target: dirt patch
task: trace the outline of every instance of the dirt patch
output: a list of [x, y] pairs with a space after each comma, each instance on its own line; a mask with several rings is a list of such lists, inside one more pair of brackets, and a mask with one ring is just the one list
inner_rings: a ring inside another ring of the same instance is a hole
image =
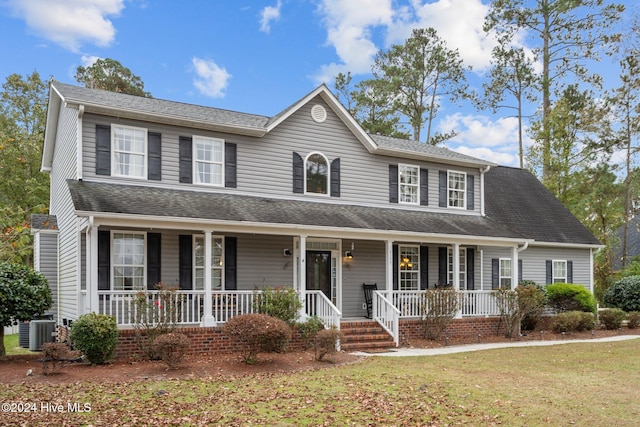
[[[161, 380], [178, 378], [235, 377], [254, 374], [278, 374], [321, 369], [359, 361], [363, 357], [341, 351], [331, 356], [325, 361], [316, 361], [312, 352], [259, 354], [257, 364], [246, 365], [239, 354], [215, 355], [207, 354], [189, 355], [178, 369], [168, 370], [165, 364], [159, 361], [148, 361], [117, 359], [105, 365], [97, 366], [76, 362], [63, 364], [57, 374], [47, 375], [43, 374], [40, 354], [10, 356], [8, 360], [0, 362], [0, 383], [11, 384], [21, 383], [28, 384], [32, 383], [55, 384], [91, 381], [100, 382], [119, 382], [143, 379]], [[509, 339], [496, 335], [459, 338], [442, 337], [437, 341], [417, 339], [402, 343], [402, 347], [425, 348], [434, 348], [446, 346], [494, 342], [589, 339], [618, 335], [639, 335], [640, 331], [621, 330], [617, 331], [598, 330], [593, 332], [565, 334], [554, 334], [549, 331], [537, 331], [525, 334], [516, 339]]]

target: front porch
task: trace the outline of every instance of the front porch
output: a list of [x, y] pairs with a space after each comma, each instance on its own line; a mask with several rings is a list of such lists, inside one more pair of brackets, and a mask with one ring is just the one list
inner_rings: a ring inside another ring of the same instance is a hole
[[[159, 290], [145, 291], [98, 291], [98, 313], [114, 316], [120, 329], [129, 329], [134, 327], [139, 317], [137, 300], [143, 299], [146, 305], [154, 307], [158, 310], [167, 310], [175, 314], [175, 323], [181, 327], [220, 326], [235, 316], [258, 312], [258, 300], [263, 294], [262, 290], [246, 291], [218, 291], [212, 292], [175, 290], [169, 301]], [[388, 292], [380, 291], [373, 291], [373, 313], [372, 318], [392, 339], [396, 347], [401, 344], [401, 323], [406, 320], [420, 320], [423, 315], [426, 289], [421, 291], [391, 291], [390, 296]], [[341, 329], [343, 317], [339, 309], [319, 290], [307, 290], [304, 295], [303, 309], [301, 313], [301, 319], [317, 316], [327, 328]], [[499, 310], [492, 291], [458, 291], [459, 309], [457, 318], [484, 318], [500, 316]]]

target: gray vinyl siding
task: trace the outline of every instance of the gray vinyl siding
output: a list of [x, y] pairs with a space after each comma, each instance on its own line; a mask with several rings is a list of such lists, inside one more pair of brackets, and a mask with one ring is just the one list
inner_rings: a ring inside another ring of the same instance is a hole
[[35, 269], [44, 275], [48, 282], [53, 301], [52, 307], [44, 314], [53, 315], [54, 319], [58, 320], [58, 305], [59, 301], [58, 290], [58, 232], [44, 232], [40, 231], [34, 237], [34, 263]]
[[[357, 241], [354, 242], [354, 257], [350, 260], [341, 259], [342, 263], [342, 313], [344, 318], [355, 317], [364, 317], [368, 313], [361, 307], [365, 303], [362, 285], [364, 283], [370, 284], [376, 283], [379, 290], [384, 290], [386, 286], [385, 247], [385, 242], [369, 241]], [[343, 248], [350, 248], [352, 240], [343, 240]]]
[[[118, 119], [119, 124], [145, 128], [151, 132], [159, 132], [162, 136], [162, 183], [189, 188], [198, 187], [194, 184], [179, 184], [178, 140], [180, 136], [198, 135], [216, 137], [237, 144], [237, 188], [232, 190], [215, 188], [214, 191], [230, 191], [318, 201], [335, 201], [381, 205], [389, 205], [388, 170], [389, 164], [405, 163], [429, 169], [429, 209], [442, 210], [438, 205], [438, 171], [443, 170], [455, 170], [474, 175], [475, 212], [480, 212], [480, 178], [478, 169], [447, 166], [438, 163], [417, 161], [370, 154], [322, 99], [318, 97], [304, 106], [264, 137], [258, 138], [183, 128], [160, 124]], [[292, 191], [292, 152], [298, 152], [303, 158], [312, 152], [319, 152], [325, 155], [329, 162], [337, 158], [341, 158], [341, 197], [337, 199], [313, 195], [294, 195]], [[110, 117], [86, 114], [83, 120], [83, 175], [85, 179], [95, 178], [95, 124], [110, 125], [114, 120]], [[324, 105], [329, 115], [324, 123], [317, 123], [311, 119], [310, 108], [317, 103]], [[416, 205], [393, 204], [394, 207], [405, 207], [413, 209], [425, 209]], [[110, 178], [124, 183], [129, 180], [121, 178]], [[449, 212], [462, 212], [450, 208]]]
[[[538, 246], [534, 246], [520, 252], [519, 257], [522, 261], [522, 276], [523, 280], [531, 280], [542, 285], [546, 284], [546, 260], [565, 260], [573, 262], [573, 283], [583, 285], [589, 290], [591, 286], [591, 265], [590, 260], [591, 254], [589, 249], [544, 247]], [[492, 285], [491, 278], [491, 262], [492, 258], [511, 258], [511, 249], [507, 248], [484, 248], [484, 256], [483, 289], [490, 290]]]
[[66, 181], [77, 177], [77, 157], [76, 153], [77, 145], [77, 110], [61, 108], [51, 173], [51, 187], [50, 214], [56, 215], [59, 233], [58, 285], [60, 297], [58, 307], [58, 314], [60, 319], [75, 319], [78, 314], [78, 241], [77, 222], [73, 205]]

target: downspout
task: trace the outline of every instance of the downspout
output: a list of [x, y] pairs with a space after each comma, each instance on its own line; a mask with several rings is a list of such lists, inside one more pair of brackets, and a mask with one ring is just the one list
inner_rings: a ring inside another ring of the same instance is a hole
[[481, 216], [485, 217], [485, 201], [484, 176], [490, 169], [491, 167], [492, 166], [488, 165], [484, 168], [479, 168], [480, 174], [480, 197], [481, 199], [480, 204]]
[[83, 117], [85, 109], [84, 105], [79, 105], [78, 111], [77, 128], [77, 157], [76, 161], [77, 173], [77, 179], [81, 181], [83, 178], [83, 165], [82, 156], [83, 158], [82, 141]]

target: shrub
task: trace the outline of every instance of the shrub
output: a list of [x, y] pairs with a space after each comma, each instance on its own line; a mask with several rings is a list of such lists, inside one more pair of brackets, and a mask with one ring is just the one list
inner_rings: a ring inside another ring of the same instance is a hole
[[500, 313], [500, 320], [505, 324], [505, 337], [513, 337], [514, 333], [518, 331], [523, 315], [518, 306], [518, 296], [515, 290], [499, 288], [492, 292]]
[[312, 343], [314, 342], [317, 333], [324, 328], [323, 322], [316, 316], [308, 317], [305, 322], [301, 322], [297, 323], [297, 327], [300, 332], [303, 339], [308, 347]]
[[283, 351], [291, 338], [292, 333], [291, 328], [287, 323], [280, 319], [263, 314], [255, 313], [232, 317], [223, 327], [224, 334], [239, 341], [243, 347], [242, 351], [245, 364], [255, 363], [258, 352], [272, 352]]
[[91, 313], [80, 316], [77, 320], [72, 323], [70, 334], [71, 344], [86, 356], [89, 361], [93, 364], [102, 364], [109, 360], [113, 355], [117, 345], [118, 331], [115, 317], [106, 315]]
[[539, 285], [532, 281], [528, 280], [519, 281], [519, 286], [515, 289], [518, 293], [518, 301], [519, 307], [523, 312], [523, 316], [521, 322], [521, 329], [530, 331], [535, 329], [547, 303], [547, 295], [544, 287]]
[[614, 282], [604, 294], [604, 302], [609, 306], [622, 309], [627, 312], [636, 311], [640, 311], [640, 276], [629, 276]]
[[611, 330], [620, 329], [622, 322], [626, 317], [626, 313], [622, 310], [618, 308], [614, 308], [612, 309], [606, 309], [599, 311], [598, 315], [600, 323], [604, 325], [606, 330]]
[[186, 350], [189, 347], [190, 341], [187, 336], [181, 333], [167, 333], [159, 336], [155, 339], [153, 344], [155, 352], [164, 363], [171, 369], [178, 367], [181, 363]]
[[454, 319], [459, 307], [459, 295], [454, 289], [433, 289], [425, 291], [423, 298], [422, 311], [423, 309], [422, 318], [425, 329], [425, 337], [431, 340], [437, 340], [444, 331], [450, 322]]
[[571, 332], [577, 332], [594, 329], [595, 323], [595, 317], [593, 313], [578, 311], [570, 311], [568, 312], [563, 312], [556, 315], [552, 320], [551, 328], [554, 333]]
[[639, 327], [640, 325], [640, 312], [636, 311], [632, 311], [627, 314], [628, 326], [629, 329], [635, 329]]
[[254, 301], [254, 307], [258, 313], [265, 314], [282, 320], [290, 325], [294, 325], [299, 316], [299, 312], [302, 307], [302, 303], [297, 293], [294, 289], [281, 287], [282, 288], [264, 288], [261, 294], [256, 295]]
[[157, 359], [161, 357], [154, 352], [155, 347], [154, 345], [155, 339], [161, 335], [173, 332], [180, 317], [180, 300], [181, 296], [177, 292], [177, 288], [168, 286], [163, 281], [156, 284], [156, 292], [140, 291], [133, 297], [134, 317], [133, 321], [135, 332], [135, 338], [138, 348], [147, 359]]
[[325, 355], [334, 353], [337, 349], [337, 345], [338, 341], [342, 336], [342, 332], [334, 328], [329, 329], [324, 329], [318, 332], [315, 337], [315, 360], [321, 361]]
[[546, 289], [548, 300], [548, 304], [552, 307], [559, 313], [570, 311], [581, 311], [595, 313], [597, 308], [597, 304], [594, 297], [585, 287], [581, 285], [561, 283], [547, 285]]
[[50, 342], [42, 344], [41, 348], [43, 357], [42, 361], [43, 367], [43, 374], [46, 375], [54, 374], [58, 373], [62, 362], [69, 358], [70, 350], [66, 344], [59, 342]]

